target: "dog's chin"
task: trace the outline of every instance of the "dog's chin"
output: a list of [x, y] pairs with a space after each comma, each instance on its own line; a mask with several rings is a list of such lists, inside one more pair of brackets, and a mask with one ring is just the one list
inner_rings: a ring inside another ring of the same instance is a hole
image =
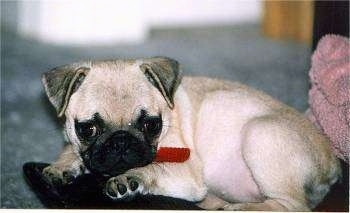
[[152, 147], [148, 149], [139, 150], [133, 150], [131, 149], [121, 154], [117, 153], [113, 153], [112, 151], [90, 150], [82, 156], [84, 164], [89, 171], [94, 174], [100, 176], [107, 177], [111, 177], [119, 175], [124, 173], [128, 170], [134, 168], [141, 167], [145, 166], [153, 161], [155, 157], [155, 153]]

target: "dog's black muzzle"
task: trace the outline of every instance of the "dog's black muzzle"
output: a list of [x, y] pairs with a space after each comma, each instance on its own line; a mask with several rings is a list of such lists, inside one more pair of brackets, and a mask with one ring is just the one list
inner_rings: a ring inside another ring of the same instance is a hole
[[115, 176], [123, 173], [128, 170], [132, 168], [144, 166], [148, 164], [152, 161], [155, 156], [154, 150], [150, 144], [145, 141], [138, 139], [132, 135], [127, 131], [120, 130], [115, 132], [103, 142], [96, 142], [89, 147], [82, 155], [85, 166], [93, 173], [105, 176]]

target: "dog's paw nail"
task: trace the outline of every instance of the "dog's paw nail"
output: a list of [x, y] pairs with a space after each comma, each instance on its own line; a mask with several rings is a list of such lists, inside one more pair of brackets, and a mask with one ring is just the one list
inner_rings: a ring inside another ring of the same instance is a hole
[[64, 176], [62, 177], [68, 177], [70, 175], [68, 171], [63, 171], [62, 175]]
[[135, 191], [138, 187], [139, 185], [137, 181], [131, 180], [129, 184], [130, 185], [130, 189], [131, 191]]
[[117, 184], [118, 192], [119, 190], [120, 195], [124, 195], [127, 191], [127, 187], [123, 184]]
[[112, 197], [117, 197], [117, 193], [114, 191], [112, 187], [107, 187], [107, 194]]
[[44, 171], [44, 173], [47, 177], [51, 177], [50, 178], [54, 176], [54, 174], [48, 171]]
[[61, 185], [62, 185], [62, 180], [60, 178], [56, 177], [52, 177], [52, 179], [51, 180], [53, 185], [58, 185], [56, 186]]
[[82, 165], [80, 165], [79, 168], [80, 172], [83, 173], [84, 173], [85, 169], [86, 168]]
[[67, 184], [71, 184], [74, 180], [75, 178], [72, 172], [68, 171], [63, 171], [62, 175], [65, 183]]

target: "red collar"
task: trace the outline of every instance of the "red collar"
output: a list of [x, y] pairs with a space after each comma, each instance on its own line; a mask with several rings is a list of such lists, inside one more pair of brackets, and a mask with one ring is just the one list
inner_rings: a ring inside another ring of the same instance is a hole
[[155, 162], [176, 162], [178, 163], [186, 161], [190, 156], [190, 149], [188, 148], [184, 148], [166, 147], [160, 147], [158, 151], [157, 152]]

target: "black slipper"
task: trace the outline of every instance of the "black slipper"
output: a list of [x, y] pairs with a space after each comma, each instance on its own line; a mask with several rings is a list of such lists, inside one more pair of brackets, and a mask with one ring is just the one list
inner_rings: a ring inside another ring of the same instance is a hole
[[23, 165], [23, 170], [26, 181], [31, 187], [41, 201], [46, 207], [51, 208], [92, 209], [158, 209], [181, 210], [200, 210], [194, 203], [178, 199], [161, 196], [138, 196], [132, 201], [121, 201], [115, 202], [106, 197], [102, 192], [104, 186], [104, 182], [98, 179], [91, 174], [87, 174], [77, 178], [73, 183], [65, 186], [54, 185], [50, 183], [43, 177], [42, 172], [43, 168], [50, 165], [46, 163], [28, 162]]

